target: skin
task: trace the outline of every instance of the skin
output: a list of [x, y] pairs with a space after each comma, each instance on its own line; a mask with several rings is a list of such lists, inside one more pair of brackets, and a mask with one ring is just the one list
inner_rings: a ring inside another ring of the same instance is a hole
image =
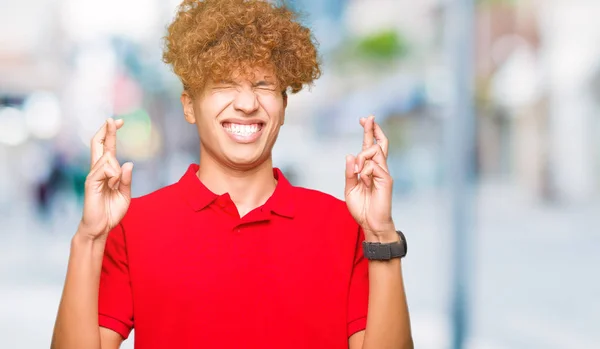
[[[200, 169], [196, 175], [212, 191], [218, 194], [228, 193], [242, 216], [266, 202], [275, 189], [276, 181], [273, 177], [271, 152], [284, 121], [287, 98], [269, 70], [257, 69], [251, 79], [243, 78], [222, 82], [209, 82], [202, 91], [193, 95], [185, 91], [181, 97], [185, 119], [196, 126], [200, 139]], [[102, 260], [107, 234], [125, 216], [131, 200], [131, 183], [133, 164], [127, 163], [121, 166], [116, 159], [116, 133], [124, 121], [108, 119], [91, 141], [92, 163], [86, 182], [83, 216], [72, 242], [66, 280], [52, 339], [52, 349], [88, 348], [105, 349], [118, 349], [123, 340], [118, 333], [98, 326], [98, 291]], [[355, 156], [350, 155], [346, 158], [345, 197], [349, 211], [364, 231], [366, 242], [397, 242], [398, 238], [391, 215], [392, 183], [387, 164], [388, 140], [372, 116], [359, 121], [364, 130], [363, 151]], [[403, 283], [400, 259], [387, 261], [369, 261], [369, 285], [370, 289], [366, 330], [358, 332], [349, 338], [349, 349], [404, 349], [413, 348], [408, 311]], [[225, 127], [230, 122], [261, 124], [260, 136], [249, 141], [232, 137]]]
[[123, 124], [122, 120], [116, 121], [109, 119], [91, 140], [91, 169], [86, 179], [83, 215], [76, 233], [72, 239], [66, 279], [54, 329], [51, 345], [52, 349], [71, 348], [118, 348], [122, 341], [121, 336], [113, 331], [98, 326], [98, 294], [101, 268], [107, 234], [124, 217], [131, 200], [131, 184], [133, 164], [128, 162], [121, 167], [116, 159], [116, 132]]
[[[181, 99], [186, 121], [196, 126], [200, 139], [200, 169], [197, 176], [210, 190], [218, 194], [229, 193], [241, 217], [266, 202], [275, 189], [276, 183], [272, 175], [272, 166], [271, 152], [279, 133], [280, 128], [284, 123], [287, 100], [272, 73], [263, 69], [256, 69], [252, 80], [240, 79], [222, 82], [209, 82], [202, 92], [193, 97], [187, 92], [183, 93]], [[222, 126], [222, 121], [237, 120], [241, 122], [257, 121], [263, 123], [260, 138], [254, 142], [247, 144], [241, 144], [232, 140]]]
[[[387, 167], [388, 140], [379, 125], [374, 120], [374, 116], [359, 120], [364, 130], [362, 151], [356, 156], [346, 156], [346, 172], [345, 199], [349, 210], [355, 220], [363, 229], [366, 241], [386, 243], [395, 242], [399, 240], [391, 214], [393, 180]], [[414, 348], [410, 326], [410, 321], [402, 275], [400, 258], [387, 261], [369, 261], [369, 298], [366, 330], [357, 333], [349, 338], [349, 349], [372, 349], [395, 348], [410, 349]]]

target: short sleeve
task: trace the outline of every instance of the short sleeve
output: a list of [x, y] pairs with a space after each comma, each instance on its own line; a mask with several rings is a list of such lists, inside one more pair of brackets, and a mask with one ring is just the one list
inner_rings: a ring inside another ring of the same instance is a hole
[[122, 223], [114, 228], [108, 235], [105, 249], [100, 279], [99, 296], [99, 325], [112, 330], [118, 333], [125, 339], [128, 337], [133, 327], [133, 313], [132, 294], [129, 273], [127, 253], [124, 230]]
[[354, 255], [354, 262], [349, 289], [348, 302], [348, 308], [347, 329], [349, 337], [354, 334], [360, 331], [365, 330], [367, 317], [368, 307], [369, 284], [368, 271], [368, 261], [363, 254], [362, 243], [364, 240], [364, 232], [359, 228], [357, 244]]

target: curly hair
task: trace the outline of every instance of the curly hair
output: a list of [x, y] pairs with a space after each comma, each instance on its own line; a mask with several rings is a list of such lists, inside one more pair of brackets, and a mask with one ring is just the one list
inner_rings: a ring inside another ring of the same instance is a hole
[[175, 74], [179, 77], [185, 89], [192, 93], [203, 88], [208, 79], [215, 81], [230, 79], [233, 74], [253, 74], [253, 69], [260, 67], [270, 69], [275, 75], [282, 90], [297, 93], [306, 85], [310, 84], [321, 75], [320, 65], [317, 53], [317, 43], [308, 28], [298, 23], [296, 14], [284, 6], [278, 6], [262, 0], [184, 0], [179, 7], [174, 20], [168, 27], [162, 61], [171, 65]]

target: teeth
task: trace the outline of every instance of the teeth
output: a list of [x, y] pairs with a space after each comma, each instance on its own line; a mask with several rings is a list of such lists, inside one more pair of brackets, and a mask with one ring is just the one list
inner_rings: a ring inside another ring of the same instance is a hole
[[225, 129], [229, 132], [236, 135], [245, 136], [249, 136], [259, 131], [259, 125], [257, 124], [248, 125], [236, 124], [229, 123], [225, 125]]

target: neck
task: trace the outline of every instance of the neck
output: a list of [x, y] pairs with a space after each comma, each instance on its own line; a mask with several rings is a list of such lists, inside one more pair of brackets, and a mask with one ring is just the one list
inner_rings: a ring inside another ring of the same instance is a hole
[[197, 174], [198, 177], [205, 186], [214, 193], [220, 195], [228, 193], [238, 210], [241, 217], [254, 209], [264, 204], [274, 192], [277, 182], [273, 175], [273, 167], [271, 157], [258, 166], [250, 169], [237, 169], [226, 166], [218, 162], [209, 154], [201, 151], [200, 165]]

